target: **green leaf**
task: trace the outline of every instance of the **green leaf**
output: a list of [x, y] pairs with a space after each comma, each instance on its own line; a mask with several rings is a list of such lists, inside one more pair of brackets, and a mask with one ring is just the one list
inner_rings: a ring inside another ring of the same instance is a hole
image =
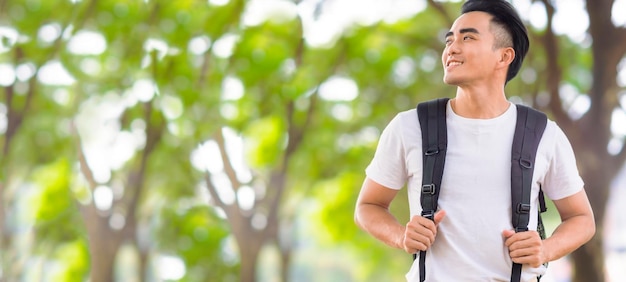
[[72, 207], [72, 200], [70, 188], [70, 182], [72, 176], [68, 160], [62, 159], [54, 163], [41, 167], [33, 173], [33, 181], [41, 188], [38, 196], [34, 198], [32, 204], [34, 212], [34, 217], [37, 222], [44, 223], [57, 220], [65, 215]]
[[269, 167], [276, 164], [283, 151], [285, 144], [285, 125], [283, 119], [278, 116], [270, 116], [251, 122], [244, 132], [244, 139], [248, 160], [251, 165], [258, 168]]
[[89, 272], [89, 263], [90, 259], [87, 244], [84, 240], [76, 240], [74, 241], [68, 242], [56, 247], [53, 258], [60, 263], [58, 268], [56, 268], [54, 272], [49, 274], [49, 277], [54, 281], [62, 281], [67, 282], [74, 281], [79, 282], [83, 281]]

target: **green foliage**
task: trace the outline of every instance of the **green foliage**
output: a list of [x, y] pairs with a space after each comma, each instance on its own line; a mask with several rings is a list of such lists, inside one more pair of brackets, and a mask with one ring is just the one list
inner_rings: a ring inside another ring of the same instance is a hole
[[[390, 281], [401, 280], [410, 266], [411, 256], [400, 250], [395, 250], [375, 239], [371, 236], [358, 228], [354, 222], [354, 210], [357, 196], [364, 177], [362, 173], [348, 172], [331, 179], [317, 182], [313, 195], [318, 199], [321, 205], [315, 211], [311, 220], [306, 222], [313, 224], [312, 230], [319, 230], [324, 232], [317, 232], [316, 239], [323, 248], [344, 248], [349, 250], [351, 259], [350, 267], [355, 270], [351, 274], [356, 281]], [[408, 205], [404, 202], [400, 209], [395, 208], [393, 212], [403, 218], [408, 211]], [[393, 205], [397, 206], [399, 201], [406, 201], [406, 197], [399, 197]]]
[[30, 199], [29, 205], [32, 209], [34, 224], [34, 231], [35, 239], [38, 243], [35, 247], [37, 252], [41, 253], [46, 261], [58, 265], [54, 270], [44, 275], [56, 281], [83, 281], [89, 270], [89, 254], [82, 222], [78, 212], [73, 191], [71, 189], [74, 174], [67, 159], [60, 159], [55, 162], [39, 167], [32, 173], [32, 180], [38, 191]]
[[82, 226], [77, 207], [70, 187], [72, 183], [73, 173], [67, 160], [62, 159], [52, 163], [38, 168], [33, 174], [32, 178], [39, 191], [31, 200], [30, 206], [32, 207], [35, 226], [35, 233], [38, 240], [45, 241], [51, 243], [73, 241], [80, 237], [83, 233]]
[[[296, 268], [314, 277], [319, 271], [314, 267], [332, 268], [337, 277], [359, 281], [385, 281], [402, 279], [411, 259], [400, 250], [392, 250], [357, 228], [353, 221], [354, 204], [364, 177], [363, 170], [371, 159], [381, 130], [397, 112], [413, 108], [418, 101], [454, 95], [454, 88], [443, 85], [440, 57], [442, 48], [441, 35], [449, 26], [433, 8], [393, 23], [382, 22], [367, 26], [353, 26], [330, 47], [312, 47], [303, 38], [303, 23], [300, 17], [280, 20], [273, 18], [253, 26], [244, 25], [241, 18], [251, 1], [231, 0], [223, 5], [216, 5], [203, 0], [150, 1], [128, 0], [71, 1], [18, 0], [3, 2], [2, 23], [18, 31], [20, 38], [16, 43], [2, 33], [2, 47], [10, 50], [0, 54], [0, 63], [13, 65], [31, 64], [37, 69], [52, 60], [59, 61], [77, 81], [69, 86], [44, 85], [36, 76], [2, 89], [3, 94], [13, 91], [12, 101], [0, 100], [0, 123], [6, 112], [21, 113], [21, 127], [13, 137], [8, 157], [3, 156], [2, 181], [20, 187], [31, 183], [38, 188], [29, 203], [34, 222], [35, 252], [60, 265], [54, 281], [73, 281], [75, 277], [85, 278], [89, 260], [79, 205], [91, 203], [86, 198], [92, 196], [77, 169], [79, 161], [77, 154], [83, 147], [72, 125], [86, 100], [104, 106], [114, 97], [125, 102], [119, 113], [109, 113], [108, 123], [119, 124], [119, 131], [150, 135], [147, 139], [162, 133], [150, 155], [142, 156], [145, 144], [132, 148], [131, 159], [112, 170], [110, 182], [100, 184], [122, 188], [114, 195], [130, 203], [128, 196], [139, 192], [129, 185], [140, 176], [145, 189], [139, 194], [138, 214], [125, 222], [157, 222], [148, 234], [141, 235], [150, 245], [149, 253], [166, 253], [182, 258], [186, 267], [185, 281], [222, 281], [234, 275], [239, 268], [236, 257], [224, 254], [234, 229], [206, 203], [197, 204], [198, 187], [206, 179], [189, 163], [191, 152], [225, 126], [244, 138], [246, 164], [252, 168], [252, 184], [267, 179], [270, 173], [287, 165], [286, 181], [288, 188], [280, 210], [283, 217], [314, 226], [296, 238], [294, 253], [302, 251], [298, 242], [309, 240], [333, 250], [328, 257], [353, 263], [339, 267], [311, 263], [318, 260], [317, 254], [306, 257]], [[563, 49], [559, 56], [566, 80], [581, 91], [589, 87], [590, 54], [565, 38], [560, 38]], [[318, 92], [320, 86], [332, 76], [352, 79], [358, 88], [358, 97], [351, 101], [330, 101], [322, 99]], [[68, 46], [69, 38], [81, 32], [92, 32], [105, 38], [106, 47], [101, 54], [74, 54]], [[514, 80], [506, 89], [510, 96], [534, 95], [545, 88], [541, 79], [530, 81]], [[131, 93], [136, 82], [141, 79], [154, 83], [157, 93], [151, 101], [138, 101]], [[524, 65], [539, 77], [545, 76], [545, 55], [535, 47]], [[226, 78], [241, 82], [244, 96], [234, 99], [223, 98]], [[216, 56], [217, 43], [226, 35], [237, 37], [230, 56]], [[391, 209], [401, 221], [408, 215], [405, 193], [400, 192]], [[283, 163], [287, 145], [301, 140], [296, 151]], [[314, 203], [315, 210], [311, 216], [301, 214], [303, 202]], [[204, 42], [206, 50], [191, 50], [190, 45], [195, 38]], [[41, 40], [42, 30], [59, 33], [52, 41]], [[455, 15], [461, 3], [447, 3], [443, 7]], [[148, 163], [144, 171], [138, 171], [138, 165], [145, 156]], [[289, 134], [302, 131], [302, 140], [289, 139]], [[97, 132], [104, 124], [90, 124]], [[151, 48], [148, 43], [161, 44], [165, 47]], [[129, 210], [124, 206], [119, 208], [123, 213]], [[2, 144], [7, 141], [2, 131]]]
[[244, 8], [244, 0], [233, 0], [222, 6], [211, 6], [201, 28], [206, 31], [210, 38], [216, 39], [220, 37], [234, 25], [238, 23]]
[[283, 120], [278, 116], [269, 116], [253, 122], [248, 126], [244, 134], [247, 141], [247, 158], [251, 166], [262, 168], [275, 165], [284, 149], [285, 133], [285, 126]]
[[[271, 22], [246, 29], [242, 35], [233, 56], [234, 58], [232, 67], [243, 81], [246, 86], [253, 86], [268, 83], [276, 83], [280, 80], [276, 73], [287, 58], [294, 56], [298, 42], [295, 38], [299, 35], [291, 24], [275, 24]], [[269, 76], [274, 76], [273, 80], [266, 80]]]
[[168, 205], [160, 210], [160, 222], [156, 230], [159, 235], [158, 245], [163, 250], [179, 257], [184, 261], [187, 268], [186, 276], [181, 281], [222, 281], [226, 277], [233, 276], [238, 269], [238, 264], [232, 261], [224, 263], [224, 258], [226, 239], [229, 235], [229, 231], [223, 220], [217, 216], [212, 208], [206, 206], [178, 207], [174, 205]]
[[[558, 38], [560, 48], [559, 51], [559, 62], [561, 66], [565, 66], [562, 68], [564, 76], [563, 80], [572, 85], [581, 93], [586, 93], [591, 88], [592, 80], [592, 76], [589, 70], [593, 68], [593, 58], [591, 52], [581, 52], [581, 45], [564, 38]], [[587, 45], [591, 43], [583, 43]]]
[[87, 244], [84, 240], [80, 239], [68, 242], [62, 244], [56, 248], [52, 259], [59, 263], [59, 267], [47, 276], [54, 281], [58, 281], [69, 282], [74, 281], [78, 282], [83, 281], [88, 274], [90, 259]]
[[[356, 173], [345, 173], [333, 179], [329, 179], [324, 181], [320, 181], [314, 188], [317, 197], [325, 199], [323, 209], [319, 210], [319, 215], [318, 219], [322, 225], [326, 225], [327, 234], [331, 241], [338, 240], [352, 240], [358, 231], [355, 227], [353, 213], [346, 205], [351, 203], [355, 203], [355, 192], [363, 180], [363, 176]], [[328, 228], [333, 226], [342, 227], [340, 228]]]
[[[315, 220], [313, 229], [325, 231], [318, 234], [318, 239], [323, 246], [337, 247], [342, 246], [350, 250], [354, 267], [359, 270], [352, 273], [357, 281], [375, 281], [390, 280], [390, 276], [401, 280], [410, 266], [410, 256], [401, 250], [395, 250], [375, 239], [370, 235], [359, 229], [354, 222], [354, 210], [358, 192], [364, 177], [362, 173], [354, 172], [346, 172], [334, 178], [318, 182], [314, 189], [314, 195], [322, 204], [314, 216]], [[393, 204], [392, 212], [400, 219], [407, 217], [408, 211], [408, 205], [404, 196], [399, 196]]]

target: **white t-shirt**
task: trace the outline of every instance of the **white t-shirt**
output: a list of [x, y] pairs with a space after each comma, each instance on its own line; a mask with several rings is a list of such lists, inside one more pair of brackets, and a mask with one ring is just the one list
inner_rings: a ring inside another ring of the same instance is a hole
[[[511, 165], [511, 150], [518, 109], [512, 104], [504, 114], [492, 119], [469, 119], [456, 115], [448, 102], [446, 115], [447, 121], [448, 146], [438, 205], [447, 214], [439, 225], [437, 238], [426, 254], [426, 281], [510, 281], [512, 262], [502, 235], [503, 230], [512, 230], [510, 185]], [[420, 193], [422, 178], [422, 159], [421, 132], [416, 110], [412, 109], [398, 114], [383, 131], [374, 158], [366, 170], [367, 177], [386, 187], [399, 190], [407, 184], [409, 203], [411, 216], [421, 214]], [[570, 196], [580, 191], [584, 184], [577, 170], [574, 153], [566, 136], [553, 121], [549, 120], [539, 146], [534, 169], [531, 200], [530, 230], [536, 230], [537, 222], [539, 184], [548, 198], [556, 200]], [[537, 276], [545, 273], [545, 267], [533, 268], [524, 264], [521, 281], [535, 280]], [[419, 281], [419, 263], [416, 259], [406, 276], [408, 281]]]

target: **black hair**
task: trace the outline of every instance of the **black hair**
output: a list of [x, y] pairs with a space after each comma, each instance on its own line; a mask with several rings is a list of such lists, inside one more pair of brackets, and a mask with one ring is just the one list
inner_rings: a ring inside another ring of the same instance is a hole
[[529, 49], [529, 41], [526, 28], [512, 4], [504, 0], [468, 0], [462, 5], [461, 14], [475, 11], [486, 12], [492, 16], [491, 22], [504, 28], [510, 35], [515, 53], [515, 57], [509, 66], [506, 79], [507, 82], [517, 75], [521, 67], [523, 61]]

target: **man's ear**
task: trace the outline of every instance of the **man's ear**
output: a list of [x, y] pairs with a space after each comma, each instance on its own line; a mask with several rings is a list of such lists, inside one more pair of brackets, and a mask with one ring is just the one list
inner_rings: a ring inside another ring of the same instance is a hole
[[500, 51], [500, 58], [499, 65], [502, 67], [508, 67], [513, 61], [515, 57], [515, 53], [514, 49], [510, 47], [505, 47], [507, 48], [502, 48]]

